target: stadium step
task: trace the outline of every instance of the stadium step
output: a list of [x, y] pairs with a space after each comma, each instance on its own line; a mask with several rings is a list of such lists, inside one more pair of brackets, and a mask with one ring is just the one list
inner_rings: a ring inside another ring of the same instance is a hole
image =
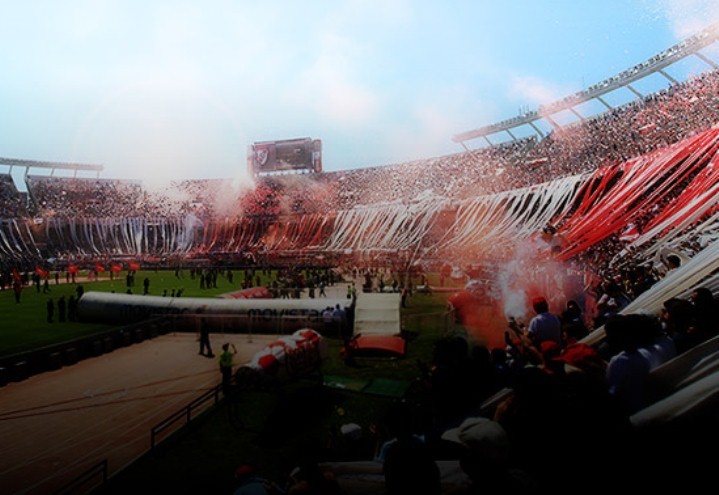
[[388, 294], [360, 293], [357, 299], [357, 306], [355, 312], [355, 324], [354, 331], [355, 335], [359, 334], [366, 335], [382, 335], [386, 336], [397, 335], [401, 332], [400, 323], [400, 305], [401, 299], [399, 294], [392, 293]]

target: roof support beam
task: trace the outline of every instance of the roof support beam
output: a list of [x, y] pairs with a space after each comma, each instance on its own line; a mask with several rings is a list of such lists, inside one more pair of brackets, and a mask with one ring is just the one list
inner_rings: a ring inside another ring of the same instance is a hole
[[602, 103], [608, 110], [613, 110], [614, 108], [610, 105], [603, 99], [599, 96], [597, 96], [596, 99]]
[[628, 84], [626, 85], [627, 89], [628, 89], [640, 99], [644, 99], [644, 95], [637, 90], [633, 87], [630, 85]]
[[570, 107], [569, 109], [576, 117], [580, 119], [580, 121], [584, 121], [585, 119], [582, 115], [577, 112], [574, 107]]
[[678, 81], [673, 78], [663, 70], [659, 68], [658, 72], [666, 78], [673, 84], [678, 84]]
[[561, 129], [561, 126], [548, 115], [543, 116], [543, 118], [545, 118], [555, 130]]
[[529, 122], [529, 124], [536, 132], [539, 136], [541, 138], [543, 138], [545, 136], [535, 124], [534, 122]]
[[713, 44], [719, 40], [719, 23], [715, 23], [697, 34], [657, 54], [653, 57], [631, 68], [561, 100], [545, 105], [538, 110], [526, 112], [518, 116], [493, 124], [453, 136], [452, 141], [457, 142], [473, 139], [501, 132], [508, 128], [513, 128], [530, 123], [544, 117], [539, 112], [553, 114], [579, 104], [596, 98], [609, 110], [615, 109], [600, 97], [625, 86], [638, 97], [644, 98], [639, 91], [628, 85], [632, 83], [657, 72], [674, 84], [679, 83], [662, 69], [694, 54], [713, 68], [719, 70], [719, 66], [698, 51]]
[[711, 60], [699, 52], [695, 52], [695, 55], [714, 69], [718, 69], [719, 67]]

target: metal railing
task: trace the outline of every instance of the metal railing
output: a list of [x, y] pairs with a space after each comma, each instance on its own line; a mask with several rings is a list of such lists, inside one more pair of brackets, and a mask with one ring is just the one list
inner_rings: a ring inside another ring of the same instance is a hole
[[[151, 450], [157, 446], [159, 435], [179, 421], [185, 419], [184, 425], [188, 424], [193, 418], [193, 413], [199, 408], [205, 405], [208, 401], [213, 400], [214, 405], [218, 404], [221, 387], [219, 385], [202, 394], [184, 407], [166, 418], [156, 425], [151, 430]], [[103, 476], [101, 482], [93, 484], [89, 489], [84, 489], [81, 493], [87, 493], [91, 490], [107, 482], [108, 478], [108, 460], [104, 459], [91, 467], [72, 480], [55, 491], [53, 495], [67, 495], [76, 493], [99, 475]]]
[[166, 418], [160, 422], [151, 429], [151, 449], [154, 449], [158, 443], [158, 436], [163, 432], [174, 425], [179, 421], [184, 419], [184, 425], [189, 424], [192, 419], [193, 412], [197, 409], [205, 405], [208, 401], [213, 400], [213, 405], [219, 404], [219, 395], [222, 387], [219, 385], [207, 391], [184, 407]]

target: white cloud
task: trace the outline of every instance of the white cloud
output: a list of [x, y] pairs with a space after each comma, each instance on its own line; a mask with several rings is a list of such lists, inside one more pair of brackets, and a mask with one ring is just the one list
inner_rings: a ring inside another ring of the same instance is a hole
[[153, 81], [146, 85], [130, 87], [108, 96], [87, 115], [75, 134], [73, 142], [74, 156], [95, 155], [108, 167], [108, 177], [139, 178], [149, 183], [164, 183], [173, 179], [205, 176], [227, 177], [232, 170], [238, 173], [232, 176], [242, 175], [246, 168], [244, 143], [246, 139], [232, 113], [221, 101], [199, 87], [168, 87]]
[[308, 112], [316, 112], [330, 124], [346, 128], [367, 124], [379, 115], [381, 96], [362, 82], [362, 77], [356, 62], [361, 56], [361, 47], [353, 44], [347, 39], [333, 33], [323, 34], [318, 45], [321, 49], [315, 61], [300, 75], [297, 86], [291, 88], [287, 97], [297, 105], [305, 107]]
[[692, 35], [713, 23], [719, 22], [719, 3], [715, 0], [650, 0], [649, 8], [668, 20], [671, 28], [677, 39], [682, 39]]
[[451, 87], [435, 93], [418, 97], [407, 111], [413, 116], [411, 127], [397, 126], [386, 130], [387, 140], [385, 155], [389, 157], [389, 161], [403, 161], [442, 155], [461, 151], [461, 146], [451, 141], [453, 135], [463, 132], [491, 119], [489, 106], [479, 109], [473, 101], [473, 93], [465, 88]]
[[511, 82], [509, 88], [509, 96], [514, 99], [531, 106], [536, 106], [553, 102], [573, 92], [572, 90], [565, 87], [561, 87], [533, 76], [517, 76]]

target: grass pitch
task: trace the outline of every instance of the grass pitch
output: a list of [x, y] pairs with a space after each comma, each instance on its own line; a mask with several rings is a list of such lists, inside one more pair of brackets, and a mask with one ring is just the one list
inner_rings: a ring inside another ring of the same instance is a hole
[[[76, 283], [68, 283], [61, 277], [57, 285], [51, 276], [48, 292], [44, 292], [42, 285], [39, 291], [32, 285], [25, 287], [22, 292], [20, 302], [16, 303], [13, 291], [9, 289], [0, 292], [0, 313], [2, 317], [0, 327], [0, 358], [95, 334], [112, 328], [119, 325], [76, 322], [59, 322], [56, 308], [52, 324], [47, 322], [47, 299], [52, 299], [55, 304], [60, 297], [64, 295], [66, 302], [72, 294], [77, 298], [77, 288], [81, 285], [86, 290], [123, 293], [127, 291], [126, 272], [120, 272], [111, 279], [108, 273], [102, 274], [99, 280], [88, 281], [85, 274], [81, 274]], [[224, 275], [218, 277], [216, 288], [201, 289], [199, 278], [192, 278], [186, 269], [177, 276], [174, 271], [141, 271], [136, 274], [135, 285], [130, 289], [136, 294], [143, 294], [143, 279], [150, 279], [150, 295], [162, 295], [164, 290], [169, 297], [173, 290], [183, 289], [183, 296], [192, 297], [213, 297], [226, 292], [241, 290], [240, 285], [244, 277], [243, 273], [235, 271], [232, 284]], [[258, 272], [263, 284], [267, 282], [269, 274]]]

